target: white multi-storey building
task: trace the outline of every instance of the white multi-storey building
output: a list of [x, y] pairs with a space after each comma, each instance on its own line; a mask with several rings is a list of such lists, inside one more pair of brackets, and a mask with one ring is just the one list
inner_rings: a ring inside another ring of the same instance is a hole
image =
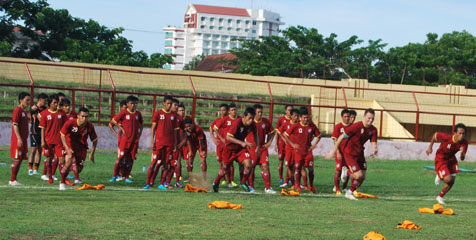
[[234, 8], [202, 5], [192, 4], [188, 4], [185, 15], [183, 28], [173, 27], [167, 27], [163, 29], [165, 33], [165, 54], [176, 54], [173, 64], [163, 66], [167, 69], [182, 70], [184, 65], [193, 59], [193, 57], [199, 55], [212, 55], [225, 53], [235, 47], [239, 47], [240, 42], [233, 39], [258, 39], [259, 36], [267, 36], [278, 35], [279, 25], [285, 24], [280, 20], [280, 14], [261, 9], [252, 9]]

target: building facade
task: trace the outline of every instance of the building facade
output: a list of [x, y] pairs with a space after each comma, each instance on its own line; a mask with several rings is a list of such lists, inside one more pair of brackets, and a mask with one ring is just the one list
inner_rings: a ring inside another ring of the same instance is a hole
[[182, 70], [184, 65], [191, 61], [194, 56], [201, 55], [213, 55], [226, 53], [231, 49], [235, 47], [239, 47], [240, 42], [235, 39], [257, 39], [261, 36], [269, 36], [278, 35], [279, 26], [284, 24], [279, 14], [269, 11], [261, 9], [247, 9], [211, 6], [192, 4], [188, 4], [184, 18], [184, 27], [166, 27], [163, 29], [165, 33], [165, 43], [164, 54], [175, 54], [174, 63], [170, 65], [165, 65], [164, 69]]

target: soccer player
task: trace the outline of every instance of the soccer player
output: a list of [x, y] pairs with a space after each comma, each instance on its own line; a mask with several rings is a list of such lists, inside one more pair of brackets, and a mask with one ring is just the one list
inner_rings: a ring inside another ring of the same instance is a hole
[[[123, 180], [122, 167], [121, 162], [118, 160], [120, 159], [119, 154], [120, 153], [119, 148], [120, 143], [123, 131], [122, 133], [119, 128], [117, 130], [113, 127], [115, 126], [112, 121], [113, 117], [109, 123], [109, 128], [114, 135], [118, 138], [118, 144], [117, 146], [118, 156], [115, 161], [113, 174], [114, 176], [118, 176], [120, 175], [122, 177], [117, 178], [116, 181], [121, 180]], [[119, 113], [127, 108], [127, 102], [126, 100], [122, 100], [121, 102], [120, 100], [120, 108]], [[121, 122], [118, 122], [118, 124], [121, 124]]]
[[[309, 183], [310, 189], [313, 193], [317, 193], [317, 191], [313, 184], [314, 174], [314, 162], [312, 152], [316, 147], [320, 140], [320, 133], [316, 125], [311, 123], [309, 119], [309, 114], [307, 109], [301, 109], [299, 120], [300, 122], [291, 126], [287, 129], [283, 135], [286, 141], [292, 148], [292, 152], [294, 160], [295, 179], [295, 185], [296, 191], [300, 192], [302, 190], [300, 182], [303, 167], [307, 167], [309, 171]], [[315, 137], [317, 139], [313, 145], [312, 143]]]
[[203, 180], [206, 180], [207, 162], [206, 164], [207, 150], [207, 141], [206, 136], [202, 128], [194, 123], [191, 118], [185, 118], [184, 122], [187, 139], [187, 145], [184, 146], [184, 157], [186, 161], [188, 176], [193, 172], [193, 164], [196, 153], [199, 152], [201, 163], [202, 176]]
[[39, 115], [42, 111], [46, 109], [46, 103], [49, 97], [45, 93], [41, 93], [37, 95], [37, 103], [33, 105], [30, 109], [30, 119], [31, 123], [30, 132], [30, 143], [31, 145], [29, 159], [28, 157], [29, 164], [29, 168], [28, 175], [34, 175], [38, 174], [38, 169], [40, 164], [41, 158], [41, 130], [39, 127]]
[[61, 102], [65, 97], [66, 99], [66, 95], [64, 93], [60, 92], [59, 91], [56, 95], [58, 96], [58, 102]]
[[[221, 119], [214, 127], [214, 131], [217, 136], [226, 147], [226, 143], [227, 133], [232, 124], [233, 121], [237, 119], [236, 104], [232, 103], [228, 105], [228, 115], [221, 118]], [[226, 175], [228, 179], [228, 188], [233, 188], [239, 186], [233, 181], [234, 177], [234, 168], [233, 163], [232, 161], [229, 167], [229, 171], [223, 171], [227, 173]], [[221, 157], [223, 161], [223, 151]], [[223, 162], [222, 164], [222, 169], [223, 167]]]
[[60, 135], [60, 131], [67, 117], [65, 113], [58, 108], [58, 103], [59, 99], [57, 95], [50, 95], [48, 100], [49, 108], [45, 110], [40, 113], [40, 122], [39, 126], [41, 129], [41, 143], [43, 151], [43, 154], [46, 158], [48, 179], [48, 184], [52, 184], [54, 179], [53, 177], [54, 171], [57, 167], [59, 162], [64, 162], [64, 151]]
[[[120, 113], [113, 117], [112, 122], [122, 133], [121, 139], [119, 147], [119, 161], [123, 167], [123, 177], [125, 177], [125, 183], [132, 183], [129, 177], [130, 175], [132, 163], [137, 157], [137, 153], [139, 146], [139, 140], [142, 133], [143, 127], [143, 120], [141, 112], [136, 109], [139, 99], [133, 95], [127, 97], [126, 101], [127, 108], [121, 111]], [[115, 182], [118, 177], [118, 173], [115, 172], [113, 178], [110, 179], [110, 182]]]
[[[271, 123], [268, 119], [263, 117], [263, 106], [259, 104], [256, 104], [252, 107], [256, 110], [256, 114], [254, 118], [254, 122], [256, 126], [256, 134], [259, 140], [260, 145], [257, 145], [253, 135], [250, 133], [247, 138], [247, 142], [251, 142], [253, 144], [253, 148], [249, 152], [251, 156], [252, 162], [251, 171], [249, 179], [250, 188], [250, 192], [254, 192], [255, 167], [260, 164], [261, 174], [265, 184], [265, 193], [272, 194], [276, 193], [271, 187], [271, 179], [269, 169], [269, 156], [268, 149], [271, 144], [273, 139], [276, 132]], [[256, 152], [261, 153], [258, 156]]]
[[89, 120], [89, 111], [86, 107], [81, 107], [77, 116], [77, 119], [68, 120], [63, 126], [60, 132], [61, 134], [61, 138], [66, 154], [64, 167], [60, 170], [61, 174], [61, 181], [59, 185], [59, 190], [66, 190], [66, 186], [65, 186], [70, 169], [70, 168], [74, 162], [77, 169], [78, 175], [83, 170], [88, 148], [88, 136], [93, 144], [89, 157], [89, 160], [94, 163], [94, 155], [98, 140], [93, 124]]
[[[351, 174], [346, 164], [345, 165], [345, 161], [343, 161], [342, 164], [343, 164], [341, 174], [341, 179], [340, 179], [343, 183], [342, 189], [344, 191], [348, 190], [346, 189], [348, 184], [350, 174]], [[357, 114], [358, 113], [354, 110], [349, 110], [349, 126], [353, 124], [355, 121]], [[342, 156], [343, 158], [343, 153]], [[334, 142], [335, 144], [335, 141]]]
[[365, 110], [363, 120], [350, 125], [336, 141], [333, 149], [326, 155], [326, 159], [331, 159], [336, 153], [341, 143], [344, 143], [344, 157], [346, 164], [351, 172], [352, 182], [350, 190], [345, 192], [345, 197], [352, 200], [357, 200], [354, 196], [354, 192], [363, 182], [366, 176], [366, 168], [367, 170], [366, 161], [364, 155], [364, 144], [369, 140], [371, 141], [372, 149], [372, 155], [377, 155], [377, 129], [372, 124], [375, 117], [375, 111], [370, 108]]
[[177, 150], [178, 132], [179, 128], [178, 123], [176, 120], [176, 115], [171, 110], [173, 102], [173, 98], [169, 96], [165, 96], [163, 99], [163, 103], [164, 107], [160, 110], [155, 112], [152, 119], [151, 136], [151, 141], [150, 141], [152, 152], [152, 159], [147, 174], [146, 184], [143, 189], [148, 189], [154, 185], [155, 179], [157, 175], [162, 165], [162, 176], [158, 188], [162, 190], [168, 189], [165, 185], [170, 163], [172, 159], [173, 152]]
[[[216, 147], [216, 151], [217, 161], [219, 165], [220, 170], [222, 167], [221, 160], [221, 156], [225, 143], [221, 141], [221, 140], [218, 135], [215, 131], [219, 131], [217, 125], [221, 120], [224, 116], [228, 115], [228, 105], [226, 104], [221, 104], [220, 106], [219, 117], [213, 121], [213, 122], [209, 129], [210, 136], [213, 142], [215, 143]], [[224, 178], [222, 184], [226, 184]]]
[[[334, 185], [333, 192], [336, 192], [336, 195], [341, 195], [340, 186], [340, 180], [342, 172], [343, 164], [343, 153], [342, 146], [343, 148], [342, 144], [336, 152], [335, 159], [335, 166]], [[343, 109], [341, 112], [341, 116], [342, 120], [341, 122], [335, 125], [331, 138], [334, 140], [334, 144], [338, 137], [344, 132], [345, 132], [345, 128], [349, 125], [350, 119], [350, 113], [348, 109]]]
[[181, 105], [179, 100], [173, 97], [172, 102], [171, 112], [175, 115], [175, 119], [179, 128], [177, 131], [177, 149], [173, 152], [172, 156], [172, 160], [170, 163], [170, 167], [166, 181], [166, 187], [173, 188], [171, 181], [172, 178], [175, 174], [176, 181], [175, 186], [180, 188], [184, 187], [180, 181], [181, 177], [181, 160], [183, 156], [183, 148], [186, 143], [186, 137], [182, 136], [184, 134], [184, 130], [185, 126], [184, 125], [185, 111], [185, 107], [182, 103]]
[[355, 121], [357, 114], [358, 113], [354, 110], [349, 110], [349, 124], [353, 124]]
[[[275, 149], [278, 154], [278, 171], [280, 180], [280, 184], [284, 184], [283, 177], [283, 166], [285, 155], [285, 144], [284, 140], [280, 137], [276, 136], [277, 137], [277, 141], [275, 145]], [[277, 122], [276, 129], [280, 129], [282, 125], [288, 125], [291, 120], [291, 110], [293, 110], [293, 106], [291, 105], [285, 105], [285, 115], [280, 117]]]
[[256, 126], [253, 120], [256, 114], [254, 108], [249, 107], [245, 109], [243, 116], [232, 121], [231, 127], [227, 130], [226, 145], [222, 155], [223, 170], [220, 170], [213, 184], [213, 188], [214, 192], [218, 192], [219, 186], [219, 182], [225, 173], [229, 173], [231, 169], [230, 168], [234, 160], [238, 160], [238, 162], [244, 166], [243, 172], [243, 176], [241, 179], [241, 187], [247, 192], [251, 191], [246, 183], [249, 178], [251, 167], [251, 157], [248, 151], [252, 151], [253, 144], [245, 140], [249, 133], [253, 132], [256, 141], [256, 145], [260, 146], [259, 139], [256, 134]]
[[59, 105], [61, 110], [66, 113], [67, 117], [67, 120], [76, 119], [77, 117], [77, 113], [73, 111], [72, 112], [71, 106], [71, 102], [66, 98], [62, 98], [64, 99], [60, 100]]
[[468, 142], [465, 138], [467, 130], [466, 126], [460, 122], [454, 126], [454, 133], [448, 134], [437, 132], [434, 134], [426, 151], [427, 155], [431, 155], [434, 142], [437, 141], [441, 142], [435, 157], [435, 170], [437, 174], [435, 181], [435, 185], [439, 185], [440, 179], [445, 183], [445, 185], [436, 199], [440, 204], [445, 204], [443, 198], [447, 192], [451, 189], [455, 181], [456, 175], [459, 171], [457, 159], [455, 155], [460, 150], [460, 160], [464, 162], [468, 146]]
[[277, 131], [277, 135], [278, 133], [280, 139], [282, 139], [285, 144], [284, 145], [284, 149], [286, 149], [282, 152], [285, 154], [284, 159], [284, 165], [287, 169], [286, 178], [280, 186], [282, 188], [288, 187], [287, 186], [289, 182], [294, 186], [294, 176], [293, 172], [294, 164], [292, 151], [292, 147], [288, 144], [283, 136], [284, 133], [293, 125], [299, 122], [299, 111], [296, 109], [292, 109], [290, 113], [291, 115], [291, 120], [287, 121], [281, 125], [279, 129]]
[[13, 160], [11, 168], [11, 177], [8, 185], [15, 186], [21, 185], [16, 179], [19, 171], [22, 160], [27, 160], [28, 144], [27, 140], [29, 132], [28, 127], [29, 121], [28, 110], [27, 110], [30, 105], [31, 98], [29, 94], [25, 92], [21, 92], [18, 97], [20, 103], [14, 110], [12, 116], [12, 129], [10, 151], [10, 156]]

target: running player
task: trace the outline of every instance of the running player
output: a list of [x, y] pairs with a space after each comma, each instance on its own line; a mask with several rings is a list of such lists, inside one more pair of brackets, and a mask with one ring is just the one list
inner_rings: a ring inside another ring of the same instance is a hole
[[[216, 147], [216, 153], [217, 161], [219, 165], [220, 170], [222, 168], [221, 157], [223, 149], [225, 145], [225, 143], [221, 141], [221, 140], [218, 135], [215, 131], [219, 131], [217, 125], [221, 120], [224, 116], [228, 115], [228, 105], [226, 104], [221, 104], [220, 106], [219, 117], [213, 121], [213, 122], [209, 129], [210, 136], [213, 142], [215, 143]], [[223, 185], [227, 184], [223, 178], [222, 185]]]
[[226, 146], [222, 154], [223, 168], [218, 174], [213, 184], [213, 188], [214, 192], [218, 192], [219, 186], [219, 182], [225, 173], [230, 172], [230, 167], [235, 159], [244, 166], [243, 172], [243, 176], [241, 179], [241, 187], [247, 192], [251, 191], [246, 183], [249, 178], [251, 167], [251, 158], [249, 152], [253, 146], [250, 142], [244, 141], [250, 132], [254, 132], [254, 137], [256, 141], [256, 145], [260, 146], [259, 139], [256, 134], [256, 126], [253, 120], [256, 114], [254, 108], [247, 107], [242, 117], [240, 117], [232, 121], [231, 127], [228, 129], [226, 139]]
[[[34, 175], [38, 174], [38, 171], [41, 159], [41, 130], [39, 127], [39, 115], [42, 111], [46, 109], [46, 103], [49, 97], [45, 93], [41, 93], [37, 95], [37, 103], [33, 105], [30, 109], [30, 119], [31, 123], [30, 130], [30, 143], [31, 145], [29, 159], [28, 157], [29, 164], [29, 168], [28, 175]], [[46, 175], [46, 170], [45, 173]]]
[[287, 187], [289, 183], [293, 186], [294, 186], [294, 164], [292, 151], [292, 147], [288, 144], [283, 136], [284, 133], [293, 125], [299, 122], [299, 111], [296, 109], [292, 109], [291, 112], [291, 119], [285, 123], [284, 122], [278, 130], [277, 133], [278, 134], [280, 139], [282, 139], [285, 144], [283, 153], [285, 154], [284, 159], [284, 165], [287, 169], [286, 178], [280, 186], [282, 188], [283, 188]]
[[[284, 140], [280, 137], [276, 136], [277, 140], [276, 144], [275, 145], [275, 150], [278, 154], [278, 171], [280, 180], [280, 184], [284, 184], [283, 175], [283, 165], [285, 157], [285, 144]], [[285, 105], [285, 115], [280, 117], [277, 122], [276, 129], [280, 129], [282, 125], [288, 125], [291, 120], [291, 110], [293, 110], [293, 106], [291, 105]]]
[[[342, 144], [336, 152], [335, 159], [335, 164], [334, 185], [333, 191], [334, 193], [335, 191], [336, 195], [341, 195], [340, 186], [340, 180], [342, 172], [343, 164], [343, 153], [342, 148]], [[338, 137], [344, 132], [346, 127], [349, 125], [350, 117], [350, 113], [348, 109], [343, 109], [341, 112], [341, 116], [342, 120], [341, 122], [335, 125], [331, 138], [334, 140], [334, 144]]]
[[[119, 128], [117, 130], [113, 127], [115, 126], [112, 121], [113, 117], [109, 123], [109, 128], [114, 135], [118, 138], [118, 142], [117, 147], [118, 156], [115, 161], [113, 175], [115, 176], [119, 176], [120, 174], [120, 177], [116, 179], [116, 181], [120, 181], [124, 179], [122, 172], [122, 168], [123, 168], [120, 161], [118, 160], [120, 159], [119, 154], [120, 153], [119, 148], [120, 143], [122, 135], [122, 133]], [[119, 113], [127, 108], [127, 102], [126, 100], [122, 100], [121, 102], [120, 100], [120, 108]], [[121, 123], [122, 122], [118, 122], [119, 126]]]
[[[245, 141], [253, 143], [253, 148], [249, 152], [251, 156], [252, 162], [252, 166], [250, 175], [249, 179], [250, 187], [250, 192], [254, 192], [255, 169], [257, 165], [260, 165], [261, 175], [264, 181], [265, 185], [265, 193], [272, 194], [276, 193], [271, 187], [271, 180], [269, 168], [269, 156], [268, 149], [271, 144], [274, 137], [276, 131], [273, 127], [271, 122], [267, 118], [263, 118], [263, 106], [259, 104], [255, 104], [253, 107], [256, 112], [254, 119], [256, 125], [257, 135], [260, 145], [257, 145], [253, 135], [250, 133]], [[258, 151], [261, 155], [256, 155]]]
[[40, 113], [40, 123], [39, 127], [41, 128], [41, 141], [43, 152], [47, 162], [48, 184], [52, 184], [53, 180], [54, 170], [58, 167], [58, 162], [64, 162], [64, 151], [60, 135], [60, 131], [67, 117], [65, 113], [58, 109], [58, 101], [59, 99], [57, 95], [50, 95], [48, 103], [49, 103], [49, 108], [45, 110]]
[[[136, 110], [139, 99], [134, 96], [128, 96], [126, 100], [127, 102], [127, 108], [112, 118], [112, 122], [122, 133], [121, 139], [119, 147], [119, 152], [118, 156], [121, 163], [122, 161], [124, 181], [128, 183], [132, 183], [132, 180], [129, 178], [131, 170], [132, 163], [137, 157], [137, 153], [139, 146], [139, 140], [142, 133], [143, 127], [143, 120], [142, 115], [140, 111]], [[114, 173], [114, 177], [110, 179], [110, 182], [115, 182], [118, 177], [117, 173]]]
[[445, 183], [445, 185], [436, 199], [440, 204], [445, 204], [443, 198], [447, 192], [451, 189], [454, 184], [457, 172], [459, 173], [458, 163], [455, 154], [460, 151], [460, 160], [464, 162], [468, 146], [468, 142], [465, 138], [467, 130], [466, 125], [459, 123], [454, 126], [454, 133], [448, 134], [437, 132], [434, 134], [426, 151], [427, 155], [431, 154], [433, 150], [433, 145], [435, 141], [440, 141], [441, 143], [436, 153], [435, 160], [435, 170], [437, 174], [435, 181], [435, 185], [439, 185], [440, 179]]
[[[347, 190], [347, 186], [349, 181], [349, 177], [351, 174], [347, 167], [345, 163], [345, 161], [341, 162], [343, 163], [341, 174], [341, 178], [340, 179], [343, 183], [342, 188], [343, 190], [341, 191], [345, 192]], [[349, 110], [349, 126], [353, 124], [355, 121], [357, 114], [358, 113], [354, 110]], [[343, 153], [342, 156], [343, 158]], [[335, 144], [335, 141], [334, 142]]]
[[207, 162], [206, 164], [207, 150], [207, 141], [206, 136], [202, 128], [194, 123], [191, 118], [185, 118], [184, 122], [187, 139], [187, 145], [184, 146], [184, 157], [186, 161], [188, 176], [193, 172], [193, 164], [196, 153], [199, 152], [201, 163], [202, 176], [203, 180], [206, 180]]
[[[364, 113], [363, 121], [360, 121], [349, 126], [340, 137], [336, 140], [334, 148], [326, 155], [326, 159], [331, 159], [336, 153], [341, 143], [344, 143], [344, 156], [345, 162], [351, 172], [352, 182], [350, 190], [345, 192], [345, 197], [352, 200], [357, 200], [354, 196], [354, 192], [363, 182], [366, 176], [366, 168], [367, 170], [366, 161], [364, 155], [364, 144], [370, 139], [372, 147], [372, 155], [377, 155], [377, 129], [372, 125], [375, 115], [374, 109], [368, 108]], [[341, 142], [345, 140], [345, 142]]]
[[88, 144], [87, 140], [88, 136], [93, 144], [89, 157], [89, 160], [94, 163], [94, 155], [98, 140], [93, 124], [89, 120], [89, 110], [83, 106], [79, 110], [79, 115], [77, 115], [77, 119], [68, 120], [63, 126], [60, 132], [63, 145], [65, 149], [65, 163], [62, 169], [60, 170], [61, 174], [61, 181], [59, 185], [59, 190], [66, 190], [65, 184], [72, 164], [75, 163], [75, 168], [77, 168], [78, 176], [84, 166], [88, 148]]
[[18, 97], [20, 103], [14, 110], [12, 116], [12, 129], [10, 149], [10, 156], [13, 160], [11, 168], [11, 177], [8, 185], [15, 186], [22, 185], [16, 180], [21, 164], [22, 160], [27, 160], [28, 144], [28, 136], [29, 132], [28, 127], [29, 121], [28, 110], [27, 110], [30, 105], [31, 98], [29, 93], [21, 92]]

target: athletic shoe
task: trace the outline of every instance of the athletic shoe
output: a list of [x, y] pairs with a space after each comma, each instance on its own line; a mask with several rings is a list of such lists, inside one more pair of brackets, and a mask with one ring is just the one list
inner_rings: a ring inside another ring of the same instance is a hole
[[70, 175], [68, 175], [67, 178], [70, 179], [74, 179], [74, 176]]
[[122, 177], [117, 177], [115, 181], [119, 182], [120, 181], [124, 180], [125, 179], [121, 176]]
[[179, 188], [183, 188], [183, 185], [179, 182], [178, 182], [174, 185]]
[[83, 184], [83, 183], [80, 179], [76, 179], [75, 181], [74, 179], [74, 184]]
[[336, 191], [336, 195], [339, 196], [343, 195], [342, 194], [340, 191]]
[[284, 180], [282, 179], [281, 178], [279, 183], [282, 184], [284, 183]]
[[113, 177], [108, 181], [112, 183], [116, 182], [117, 177]]
[[219, 184], [218, 184], [214, 182], [213, 183], [213, 190], [214, 192], [218, 192], [219, 190]]
[[29, 169], [31, 170], [28, 170], [28, 175], [31, 175], [29, 176], [33, 175], [33, 170]]
[[345, 193], [345, 197], [351, 200], [358, 200], [354, 195], [352, 191], [348, 191]]
[[298, 193], [302, 192], [302, 188], [299, 186], [296, 190], [296, 192], [300, 192]]
[[64, 191], [66, 190], [66, 184], [62, 183], [60, 183], [59, 186], [59, 190]]
[[250, 187], [249, 189], [249, 193], [250, 191], [251, 193], [255, 192], [255, 189], [252, 187]]
[[47, 183], [48, 184], [53, 184], [54, 182], [54, 180], [53, 179], [49, 179]]
[[240, 187], [246, 192], [250, 192], [250, 188], [245, 184], [241, 184]]
[[38, 175], [39, 174], [38, 170], [33, 170], [33, 175]]
[[341, 172], [341, 176], [340, 178], [342, 182], [343, 182], [347, 181], [348, 177], [348, 173], [347, 175], [348, 168], [345, 166], [343, 166]]
[[74, 186], [74, 182], [73, 184], [69, 179], [66, 179], [65, 182], [65, 184], [70, 186]]
[[50, 178], [46, 175], [42, 175], [41, 178], [41, 180], [48, 181], [49, 179]]
[[228, 188], [233, 188], [233, 184], [229, 183], [231, 184], [228, 184]]
[[231, 183], [234, 188], [238, 187], [238, 183], [237, 185], [233, 180]]
[[131, 181], [130, 178], [126, 178], [124, 181], [127, 183], [133, 183], [132, 179]]
[[303, 186], [305, 187], [303, 188], [306, 192], [307, 191], [311, 189], [307, 186]]
[[442, 197], [438, 196], [437, 195], [436, 200], [437, 200], [439, 204], [445, 205], [446, 204]]
[[166, 187], [169, 189], [173, 189], [175, 187], [171, 185], [170, 185]]
[[290, 180], [288, 180], [288, 184], [291, 185], [292, 183], [292, 181]]
[[226, 181], [224, 179], [221, 183], [222, 186], [225, 186], [226, 185]]
[[434, 182], [437, 187], [440, 183], [440, 177], [439, 179], [438, 175], [435, 176], [435, 181]]
[[349, 190], [346, 189], [344, 189], [340, 191], [342, 192], [340, 193], [345, 193]]
[[143, 189], [146, 190], [150, 188], [151, 186], [148, 184], [144, 186]]
[[271, 188], [267, 189], [265, 189], [265, 193], [268, 194], [276, 194], [276, 191], [275, 191]]
[[167, 190], [167, 186], [166, 188], [163, 184], [161, 185], [160, 186], [159, 184], [158, 189], [163, 190]]
[[21, 184], [15, 180], [16, 181], [9, 181], [9, 185], [12, 186], [19, 186], [23, 185]]
[[335, 193], [336, 191], [336, 187], [334, 186], [332, 191]]
[[286, 183], [281, 184], [279, 187], [282, 188], [286, 188], [288, 184]]
[[315, 186], [311, 186], [311, 188], [310, 189], [312, 193], [317, 194], [317, 188], [316, 190]]
[[57, 177], [53, 175], [52, 177], [54, 181], [57, 181], [59, 179]]

